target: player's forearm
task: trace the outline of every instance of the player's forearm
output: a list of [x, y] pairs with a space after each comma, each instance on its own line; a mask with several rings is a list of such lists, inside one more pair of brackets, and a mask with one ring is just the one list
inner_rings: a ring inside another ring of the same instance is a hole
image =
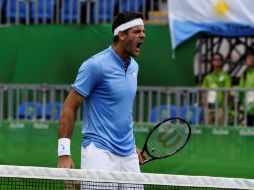
[[[69, 156], [71, 155], [70, 145], [71, 147], [71, 138], [74, 125], [74, 123], [75, 109], [72, 109], [65, 104], [62, 111], [59, 122], [58, 139], [58, 155], [59, 159], [64, 160], [64, 158], [62, 157]], [[60, 161], [59, 167], [66, 167], [71, 168], [71, 160], [67, 159], [68, 160], [67, 164], [62, 164], [63, 161]]]
[[64, 109], [62, 113], [60, 118], [59, 123], [58, 138], [67, 138], [71, 139], [72, 133], [74, 127], [75, 113], [73, 110], [68, 109]]

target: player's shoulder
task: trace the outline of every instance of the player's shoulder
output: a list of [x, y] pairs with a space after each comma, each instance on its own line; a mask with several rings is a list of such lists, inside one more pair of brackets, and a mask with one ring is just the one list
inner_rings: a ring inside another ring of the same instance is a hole
[[104, 62], [106, 58], [107, 59], [109, 57], [111, 57], [111, 53], [110, 48], [108, 48], [98, 53], [91, 57], [93, 59], [97, 60], [99, 62], [103, 61], [104, 59]]
[[109, 49], [108, 48], [92, 56], [83, 62], [80, 68], [81, 69], [85, 67], [93, 67], [95, 70], [96, 68], [99, 69], [101, 68], [101, 62], [107, 58], [107, 57], [110, 53]]
[[87, 70], [92, 69], [90, 70], [97, 69], [101, 69], [101, 66], [98, 60], [93, 56], [83, 62], [79, 69], [79, 71], [81, 71], [85, 69]]

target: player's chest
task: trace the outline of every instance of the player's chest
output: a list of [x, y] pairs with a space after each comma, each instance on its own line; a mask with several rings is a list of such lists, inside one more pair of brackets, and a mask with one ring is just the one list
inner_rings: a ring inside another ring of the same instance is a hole
[[135, 96], [137, 88], [137, 72], [135, 71], [127, 71], [127, 72], [119, 70], [113, 70], [112, 73], [110, 73], [104, 76], [102, 81], [101, 82], [100, 87], [102, 91], [106, 94], [111, 96], [112, 97], [134, 96]]

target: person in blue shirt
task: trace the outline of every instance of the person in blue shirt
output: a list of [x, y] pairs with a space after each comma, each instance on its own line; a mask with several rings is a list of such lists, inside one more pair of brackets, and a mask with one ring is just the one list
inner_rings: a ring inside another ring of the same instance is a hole
[[74, 124], [74, 116], [76, 111], [81, 104], [85, 102], [84, 109], [82, 129], [81, 169], [92, 170], [121, 171], [126, 172], [140, 172], [139, 164], [141, 164], [144, 158], [136, 147], [133, 132], [132, 110], [137, 88], [138, 63], [132, 58], [139, 55], [141, 46], [145, 38], [145, 32], [142, 13], [126, 12], [117, 15], [114, 19], [112, 26], [112, 31], [114, 36], [113, 41], [110, 47], [86, 60], [79, 69], [75, 82], [71, 85], [72, 87], [65, 101], [61, 114], [59, 122], [58, 143], [58, 167], [63, 168], [73, 168], [74, 164], [71, 158], [70, 147], [72, 132]]

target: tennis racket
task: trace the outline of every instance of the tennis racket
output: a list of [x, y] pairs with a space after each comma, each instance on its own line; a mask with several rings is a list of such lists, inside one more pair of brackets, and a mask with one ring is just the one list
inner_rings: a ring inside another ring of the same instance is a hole
[[191, 128], [188, 122], [181, 118], [175, 117], [173, 118], [169, 118], [162, 121], [157, 124], [149, 133], [147, 137], [143, 148], [141, 154], [142, 155], [147, 158], [145, 159], [143, 163], [144, 164], [151, 161], [168, 157], [173, 155], [182, 149], [186, 144], [190, 138], [191, 134]]

